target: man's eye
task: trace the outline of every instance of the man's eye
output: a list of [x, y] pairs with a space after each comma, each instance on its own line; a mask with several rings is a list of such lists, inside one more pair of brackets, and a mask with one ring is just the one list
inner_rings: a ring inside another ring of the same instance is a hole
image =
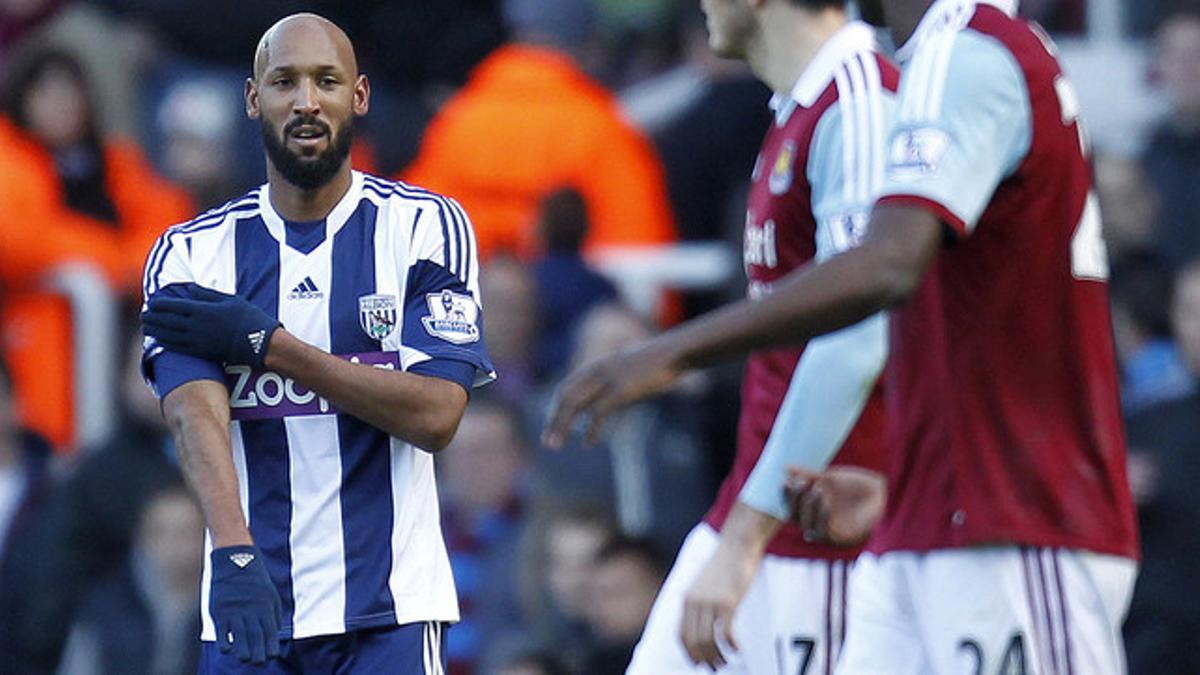
[[333, 86], [337, 84], [337, 79], [332, 77], [326, 77], [320, 79], [320, 84], [324, 86]]
[[274, 81], [275, 86], [289, 86], [293, 81], [289, 78], [279, 78]]

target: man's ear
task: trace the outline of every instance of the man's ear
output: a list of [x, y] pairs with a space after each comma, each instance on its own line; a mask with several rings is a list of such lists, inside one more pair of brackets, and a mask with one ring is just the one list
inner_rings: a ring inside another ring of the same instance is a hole
[[247, 78], [245, 82], [244, 94], [247, 117], [251, 119], [258, 119], [260, 116], [260, 111], [258, 97], [258, 88], [253, 78]]
[[370, 85], [366, 75], [360, 74], [355, 81], [354, 90], [353, 112], [356, 116], [361, 117], [366, 115], [369, 109], [370, 97]]

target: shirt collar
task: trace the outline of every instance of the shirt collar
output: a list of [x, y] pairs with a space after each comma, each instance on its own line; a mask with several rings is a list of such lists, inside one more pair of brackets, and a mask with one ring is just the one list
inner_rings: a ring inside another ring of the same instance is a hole
[[931, 34], [938, 31], [948, 23], [960, 18], [968, 20], [978, 5], [991, 5], [1011, 17], [1017, 16], [1019, 0], [936, 0], [927, 10], [913, 33], [906, 42], [896, 50], [896, 60], [903, 64], [910, 60], [919, 46]]
[[[333, 237], [347, 221], [354, 212], [359, 204], [364, 180], [362, 174], [355, 170], [352, 174], [352, 180], [348, 190], [331, 211], [325, 219], [326, 236], [325, 241], [331, 241]], [[280, 242], [286, 242], [286, 231], [283, 218], [276, 212], [270, 201], [270, 183], [265, 183], [260, 191], [259, 196], [259, 205], [260, 213], [270, 233]]]
[[875, 30], [861, 21], [851, 21], [841, 28], [822, 45], [800, 76], [789, 95], [774, 93], [769, 104], [776, 117], [777, 124], [783, 125], [796, 106], [811, 107], [833, 79], [838, 68], [854, 53], [876, 50]]

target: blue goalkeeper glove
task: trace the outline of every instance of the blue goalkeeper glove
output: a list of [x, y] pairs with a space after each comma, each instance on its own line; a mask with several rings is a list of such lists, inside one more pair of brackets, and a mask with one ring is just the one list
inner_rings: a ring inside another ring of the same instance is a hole
[[280, 654], [279, 630], [282, 607], [280, 597], [269, 576], [260, 551], [254, 546], [232, 546], [212, 550], [211, 555], [211, 581], [209, 610], [216, 627], [217, 643], [222, 654], [236, 649], [237, 658], [242, 661], [260, 664]]
[[245, 299], [189, 283], [182, 285], [184, 297], [174, 297], [164, 294], [152, 298], [142, 316], [144, 332], [157, 340], [167, 348], [218, 363], [247, 364], [257, 369], [263, 367], [271, 335], [283, 324]]

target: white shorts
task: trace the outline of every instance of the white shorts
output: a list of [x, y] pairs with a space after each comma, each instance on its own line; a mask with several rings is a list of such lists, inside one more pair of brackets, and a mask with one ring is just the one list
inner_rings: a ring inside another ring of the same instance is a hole
[[[768, 555], [734, 616], [734, 634], [740, 648], [736, 653], [724, 649], [727, 665], [719, 671], [723, 675], [826, 675], [836, 659], [845, 630], [845, 602], [848, 570], [853, 564], [845, 562], [788, 558]], [[684, 542], [674, 565], [658, 595], [626, 675], [712, 674], [712, 669], [691, 664], [679, 636], [685, 593], [718, 546], [718, 535], [709, 525], [702, 523], [693, 529]]]
[[848, 633], [837, 675], [1119, 675], [1127, 671], [1120, 629], [1132, 594], [1137, 564], [1129, 559], [1075, 550], [1008, 547], [942, 550], [927, 553], [899, 552], [861, 556], [851, 579]]

